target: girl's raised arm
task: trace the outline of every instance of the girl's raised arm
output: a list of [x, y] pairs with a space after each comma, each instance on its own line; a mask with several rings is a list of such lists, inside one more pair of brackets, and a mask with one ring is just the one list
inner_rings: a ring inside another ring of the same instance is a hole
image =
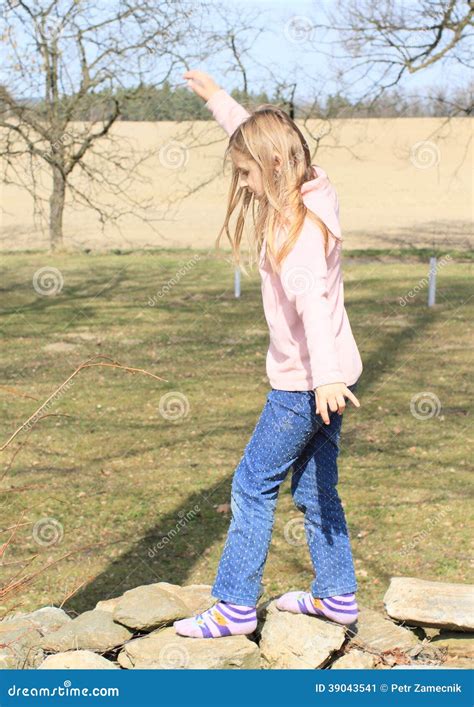
[[212, 112], [214, 117], [219, 124], [226, 132], [230, 136], [243, 121], [250, 116], [250, 113], [226, 92], [223, 88], [219, 87], [209, 75], [203, 72], [196, 70], [189, 70], [182, 76], [188, 80], [188, 84], [196, 94], [200, 96], [205, 102], [206, 107]]

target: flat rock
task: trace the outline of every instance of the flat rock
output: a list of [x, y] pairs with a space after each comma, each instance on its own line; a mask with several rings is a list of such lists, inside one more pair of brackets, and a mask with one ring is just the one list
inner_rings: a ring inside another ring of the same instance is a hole
[[37, 668], [44, 658], [44, 654], [41, 645], [42, 636], [38, 630], [29, 626], [13, 629], [9, 631], [5, 630], [0, 633], [0, 669], [28, 669]]
[[413, 632], [401, 626], [399, 626], [376, 611], [368, 608], [359, 606], [359, 616], [356, 624], [351, 627], [351, 643], [353, 647], [367, 648], [379, 652], [381, 652], [398, 648], [403, 651], [407, 651], [419, 645], [419, 641]]
[[211, 607], [216, 601], [211, 594], [212, 586], [207, 584], [189, 585], [182, 586], [163, 582], [159, 582], [154, 585], [177, 597], [187, 606], [188, 610], [187, 616], [190, 616], [201, 613]]
[[[216, 600], [212, 597], [211, 592], [212, 586], [207, 584], [186, 585], [182, 586], [166, 582], [160, 582], [145, 586], [153, 586], [163, 590], [176, 597], [186, 605], [187, 609], [186, 617], [201, 613], [212, 606]], [[112, 613], [122, 598], [123, 594], [121, 596], [110, 598], [106, 600], [99, 601], [95, 608]]]
[[174, 627], [168, 627], [151, 633], [146, 637], [135, 639], [125, 644], [117, 659], [119, 664], [124, 668], [133, 669], [260, 669], [260, 652], [257, 644], [251, 641], [245, 636], [237, 636], [221, 637], [215, 640], [202, 638], [194, 638], [179, 636], [175, 631]]
[[415, 625], [448, 628], [463, 630], [474, 630], [474, 585], [450, 583], [423, 580], [411, 577], [393, 577], [384, 598], [384, 602], [387, 613], [393, 618]]
[[96, 609], [108, 612], [112, 614], [119, 601], [121, 598], [121, 596], [115, 597], [97, 602], [95, 609]]
[[330, 669], [373, 669], [375, 664], [375, 658], [373, 655], [357, 649], [354, 649], [349, 651], [331, 664]]
[[57, 631], [46, 635], [41, 642], [43, 649], [49, 652], [61, 652], [80, 649], [89, 650], [96, 652], [104, 652], [121, 645], [131, 638], [132, 634], [128, 629], [114, 621], [110, 612], [103, 611], [94, 609], [83, 613], [63, 626]]
[[261, 632], [260, 649], [262, 656], [262, 669], [315, 669], [320, 667], [324, 664], [334, 651], [341, 647], [345, 639], [345, 631], [343, 627], [320, 617], [281, 611], [276, 606], [276, 601], [271, 601], [268, 605], [264, 624]]
[[119, 669], [119, 666], [94, 652], [86, 650], [75, 650], [63, 652], [48, 656], [38, 667], [40, 669], [95, 669]]
[[431, 644], [438, 648], [447, 648], [447, 655], [452, 656], [474, 658], [474, 633], [450, 632], [445, 632], [443, 631], [431, 639]]
[[113, 611], [113, 620], [135, 630], [151, 631], [179, 619], [189, 616], [189, 607], [175, 594], [171, 594], [156, 584], [150, 584], [137, 587], [127, 591], [121, 596]]
[[66, 623], [71, 622], [71, 617], [67, 615], [63, 609], [52, 607], [44, 607], [29, 613], [20, 613], [7, 618], [0, 622], [0, 637], [5, 631], [9, 631], [24, 628], [33, 628], [39, 631], [42, 636], [57, 630]]

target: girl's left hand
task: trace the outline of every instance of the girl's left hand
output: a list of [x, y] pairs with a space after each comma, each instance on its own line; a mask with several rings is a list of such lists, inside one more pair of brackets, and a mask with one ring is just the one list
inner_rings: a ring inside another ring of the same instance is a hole
[[356, 407], [360, 407], [360, 403], [356, 397], [343, 382], [320, 386], [315, 388], [316, 406], [316, 414], [321, 414], [322, 419], [326, 424], [330, 423], [327, 406], [332, 411], [336, 411], [342, 416], [346, 406], [345, 397], [349, 398]]
[[209, 74], [199, 70], [188, 70], [183, 74], [183, 78], [187, 79], [188, 86], [200, 97], [207, 102], [214, 93], [220, 89], [220, 87], [212, 78]]

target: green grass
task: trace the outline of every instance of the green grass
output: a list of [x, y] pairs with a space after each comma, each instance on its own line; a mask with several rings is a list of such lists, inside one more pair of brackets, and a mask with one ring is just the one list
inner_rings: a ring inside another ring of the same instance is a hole
[[[234, 299], [232, 271], [225, 262], [201, 256], [189, 266], [195, 250], [112, 255], [57, 255], [30, 253], [4, 255], [2, 268], [1, 435], [2, 444], [82, 362], [99, 353], [124, 365], [148, 370], [168, 382], [111, 368], [93, 368], [80, 372], [67, 392], [56, 399], [47, 411], [50, 415], [16, 437], [3, 453], [0, 481], [1, 531], [23, 519], [4, 559], [3, 577], [32, 573], [70, 552], [70, 556], [41, 573], [15, 597], [0, 599], [0, 613], [20, 604], [23, 610], [59, 603], [75, 591], [64, 607], [79, 612], [92, 608], [96, 602], [144, 583], [162, 581], [183, 584], [213, 582], [231, 515], [219, 507], [229, 502], [231, 478], [262, 409], [269, 386], [264, 372], [268, 335], [262, 308], [258, 273], [242, 280], [242, 298]], [[402, 575], [464, 583], [473, 577], [469, 561], [469, 437], [471, 414], [469, 323], [472, 319], [472, 264], [453, 259], [438, 272], [438, 305], [428, 309], [426, 286], [416, 287], [427, 276], [428, 262], [382, 261], [366, 256], [344, 259], [345, 306], [365, 364], [357, 393], [362, 408], [348, 407], [344, 418], [339, 469], [339, 491], [346, 511], [358, 577], [360, 604], [380, 609], [390, 577]], [[281, 488], [271, 546], [264, 577], [266, 596], [309, 585], [312, 573], [306, 544], [288, 545], [284, 533], [285, 523], [300, 516], [291, 499], [288, 477]], [[64, 281], [61, 291], [54, 296], [38, 295], [33, 286], [33, 275], [42, 267], [58, 268]], [[410, 401], [424, 391], [440, 400], [439, 413], [421, 420], [410, 412]], [[63, 532], [59, 543], [34, 540], [43, 518], [54, 518]], [[190, 408], [185, 416], [169, 419], [159, 411], [169, 392]], [[68, 351], [47, 351], [44, 347], [61, 341], [76, 345]], [[165, 297], [155, 297], [164, 284], [171, 283]], [[405, 307], [398, 302], [411, 291]]]

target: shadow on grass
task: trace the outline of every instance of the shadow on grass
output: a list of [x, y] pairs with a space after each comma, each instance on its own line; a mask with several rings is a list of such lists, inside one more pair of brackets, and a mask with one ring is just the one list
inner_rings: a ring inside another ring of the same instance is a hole
[[[110, 563], [107, 568], [63, 605], [68, 611], [80, 613], [94, 607], [97, 601], [119, 595], [125, 591], [140, 585], [162, 581], [178, 584], [188, 584], [188, 577], [198, 558], [205, 556], [207, 549], [219, 539], [223, 542], [230, 522], [230, 516], [216, 513], [214, 505], [229, 502], [230, 486], [234, 468], [228, 476], [211, 486], [204, 492], [191, 492], [177, 509], [162, 517], [157, 525], [118, 558]], [[365, 386], [370, 387], [387, 367], [394, 370], [396, 360], [400, 360], [405, 349], [411, 345], [414, 339], [421, 338], [433, 320], [432, 312], [423, 312], [418, 316], [413, 325], [403, 331], [378, 333], [377, 348], [370, 356], [364, 358], [364, 370], [360, 380], [357, 396], [363, 403]], [[200, 509], [197, 515], [152, 557], [149, 551], [170, 534], [180, 517], [196, 506]], [[296, 572], [307, 569], [295, 556], [292, 561]], [[382, 568], [378, 567], [373, 570], [384, 581], [388, 579]], [[192, 532], [192, 545], [185, 541]], [[213, 566], [210, 575], [214, 576], [218, 566]], [[199, 445], [201, 439], [197, 436], [195, 442]], [[205, 443], [205, 434], [201, 440]]]

